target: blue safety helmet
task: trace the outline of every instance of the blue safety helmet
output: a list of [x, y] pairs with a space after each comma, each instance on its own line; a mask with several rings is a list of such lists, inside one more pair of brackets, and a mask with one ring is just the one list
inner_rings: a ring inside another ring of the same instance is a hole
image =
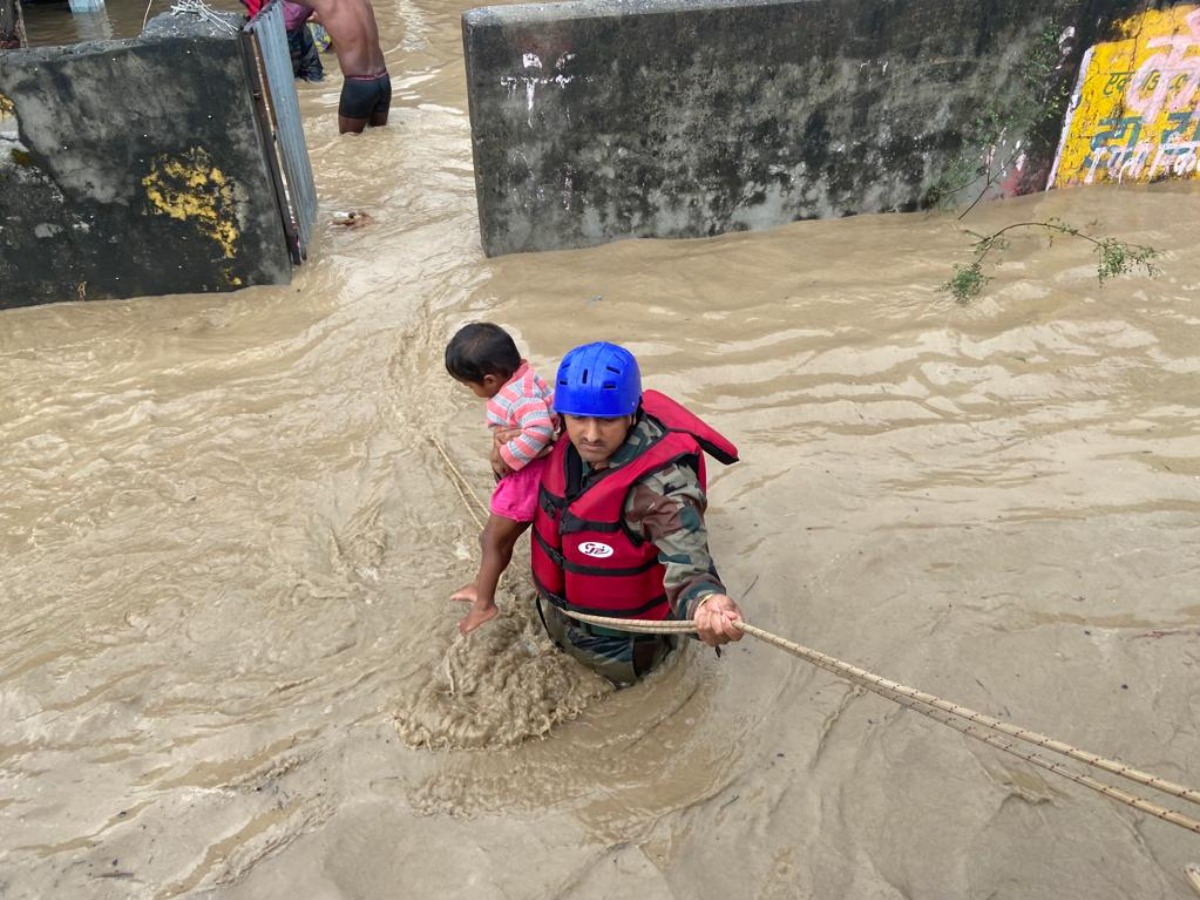
[[574, 348], [567, 353], [560, 364], [557, 375], [554, 396], [554, 410], [560, 414], [605, 418], [615, 418], [636, 413], [642, 394], [640, 372], [637, 361], [627, 349], [608, 342], [595, 342]]

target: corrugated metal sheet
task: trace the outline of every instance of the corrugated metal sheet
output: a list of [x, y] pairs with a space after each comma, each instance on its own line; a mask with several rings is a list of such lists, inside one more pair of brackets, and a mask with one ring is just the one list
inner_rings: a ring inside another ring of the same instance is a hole
[[271, 0], [244, 28], [250, 39], [252, 64], [265, 88], [259, 101], [265, 117], [264, 134], [276, 160], [283, 203], [286, 208], [285, 227], [291, 218], [289, 233], [294, 242], [293, 257], [297, 263], [305, 256], [315, 220], [317, 205], [315, 186], [303, 131], [280, 0]]

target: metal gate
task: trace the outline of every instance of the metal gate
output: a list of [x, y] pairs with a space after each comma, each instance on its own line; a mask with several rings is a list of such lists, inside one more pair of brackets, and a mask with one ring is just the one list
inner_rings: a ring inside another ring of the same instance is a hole
[[243, 29], [242, 45], [258, 111], [258, 116], [280, 204], [280, 208], [293, 262], [298, 264], [305, 258], [317, 209], [316, 191], [301, 122], [282, 10], [281, 0], [270, 0]]

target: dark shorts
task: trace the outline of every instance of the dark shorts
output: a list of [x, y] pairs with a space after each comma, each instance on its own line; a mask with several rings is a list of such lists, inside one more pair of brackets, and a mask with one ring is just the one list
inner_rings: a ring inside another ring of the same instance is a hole
[[386, 72], [375, 76], [349, 76], [345, 78], [341, 93], [338, 112], [341, 117], [353, 119], [376, 119], [386, 117], [390, 107], [391, 93], [390, 76]]

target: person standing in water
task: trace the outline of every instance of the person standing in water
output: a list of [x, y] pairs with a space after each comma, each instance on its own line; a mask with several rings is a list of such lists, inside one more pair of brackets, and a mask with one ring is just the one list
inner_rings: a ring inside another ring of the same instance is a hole
[[391, 98], [391, 83], [386, 68], [373, 9], [368, 0], [305, 0], [317, 12], [316, 19], [329, 35], [344, 77], [338, 111], [339, 133], [361, 133], [367, 125], [383, 127], [387, 122]]
[[475, 578], [452, 595], [451, 599], [472, 603], [469, 613], [458, 625], [464, 636], [496, 616], [495, 592], [500, 577], [510, 563], [516, 541], [533, 520], [541, 475], [546, 462], [545, 454], [557, 435], [558, 419], [551, 409], [551, 389], [520, 354], [509, 333], [491, 323], [473, 323], [460, 328], [445, 349], [445, 363], [448, 374], [486, 402], [488, 427], [506, 430], [508, 437], [497, 446], [491, 465], [498, 478], [491, 500], [489, 517], [480, 537], [481, 561]]
[[633, 683], [659, 664], [675, 647], [674, 636], [637, 634], [573, 620], [565, 611], [617, 618], [695, 620], [699, 639], [712, 647], [741, 639], [739, 608], [720, 580], [710, 553], [704, 515], [706, 504], [705, 453], [726, 465], [737, 461], [737, 448], [691, 412], [660, 392], [642, 389], [639, 365], [628, 349], [600, 341], [574, 348], [562, 359], [553, 388], [553, 407], [562, 418], [568, 439], [557, 441], [542, 472], [541, 497], [536, 507], [531, 545], [533, 579], [538, 592], [538, 608], [548, 633], [560, 648], [619, 686]]
[[314, 11], [312, 7], [305, 3], [283, 0], [282, 4], [285, 30], [287, 37], [292, 66], [293, 76], [310, 82], [321, 82], [324, 78], [324, 70], [308, 22]]

